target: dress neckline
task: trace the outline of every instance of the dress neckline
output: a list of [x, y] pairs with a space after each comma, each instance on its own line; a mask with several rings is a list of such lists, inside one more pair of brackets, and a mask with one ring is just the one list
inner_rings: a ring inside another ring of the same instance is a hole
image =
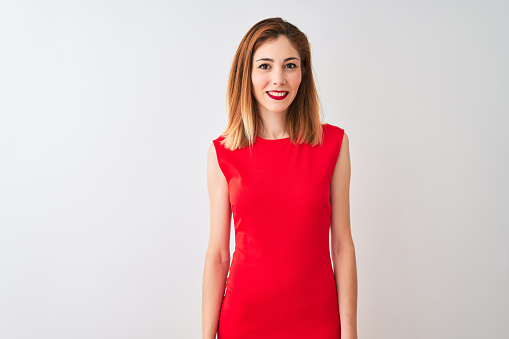
[[[287, 142], [291, 143], [290, 137], [288, 137], [277, 139], [265, 139], [258, 136], [256, 136], [256, 141], [260, 142], [261, 143], [270, 144], [289, 143]], [[322, 127], [322, 131], [330, 125], [329, 123], [321, 123]]]
[[259, 142], [269, 144], [277, 144], [281, 143], [290, 142], [290, 137], [283, 138], [277, 139], [265, 139], [258, 136], [256, 136], [256, 140]]

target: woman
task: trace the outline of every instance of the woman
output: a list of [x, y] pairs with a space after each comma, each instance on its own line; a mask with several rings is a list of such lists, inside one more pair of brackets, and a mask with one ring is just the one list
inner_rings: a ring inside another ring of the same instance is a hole
[[[234, 339], [287, 339], [356, 339], [357, 285], [355, 252], [350, 228], [349, 205], [350, 167], [348, 139], [343, 129], [320, 121], [319, 102], [313, 78], [310, 49], [306, 36], [295, 26], [279, 18], [270, 18], [259, 22], [250, 29], [242, 40], [234, 58], [228, 84], [228, 99], [229, 119], [226, 129], [210, 146], [208, 152], [207, 179], [210, 202], [210, 239], [205, 261], [203, 288], [203, 339]], [[230, 267], [230, 225], [232, 213], [235, 227], [235, 249]], [[329, 228], [332, 234], [329, 251]]]

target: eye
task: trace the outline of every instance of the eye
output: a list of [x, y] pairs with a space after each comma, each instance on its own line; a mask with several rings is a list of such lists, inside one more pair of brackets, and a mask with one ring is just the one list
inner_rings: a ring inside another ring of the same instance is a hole
[[287, 66], [292, 66], [288, 68], [293, 69], [298, 67], [294, 64], [294, 63], [291, 63], [287, 64]]
[[261, 64], [261, 65], [257, 67], [259, 68], [264, 69], [268, 69], [263, 67], [265, 66], [270, 66], [267, 64]]

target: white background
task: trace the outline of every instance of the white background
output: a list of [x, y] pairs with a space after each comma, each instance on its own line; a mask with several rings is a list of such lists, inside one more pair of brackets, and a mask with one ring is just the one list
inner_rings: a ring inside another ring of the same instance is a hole
[[202, 277], [209, 232], [209, 204], [206, 183], [206, 156], [209, 145], [226, 127], [226, 83], [233, 56], [242, 37], [253, 24], [267, 17], [282, 16], [306, 33], [311, 44], [314, 68], [326, 122], [342, 127], [349, 137], [352, 167], [351, 198], [351, 224], [356, 249], [359, 285], [358, 314], [359, 338], [415, 339], [420, 338], [509, 338], [508, 154], [509, 92], [508, 3], [501, 1], [315, 1], [198, 2], [164, 1], [2, 1], [0, 8], [0, 338], [200, 338]]

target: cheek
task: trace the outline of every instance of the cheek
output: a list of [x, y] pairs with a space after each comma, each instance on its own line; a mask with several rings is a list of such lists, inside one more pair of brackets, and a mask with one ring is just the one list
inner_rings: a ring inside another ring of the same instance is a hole
[[299, 87], [301, 80], [301, 74], [299, 71], [297, 74], [297, 72], [293, 74], [288, 79], [292, 86], [293, 87]]
[[255, 74], [252, 75], [252, 80], [253, 88], [255, 91], [259, 91], [262, 89], [263, 89], [264, 84], [264, 80], [263, 77]]

